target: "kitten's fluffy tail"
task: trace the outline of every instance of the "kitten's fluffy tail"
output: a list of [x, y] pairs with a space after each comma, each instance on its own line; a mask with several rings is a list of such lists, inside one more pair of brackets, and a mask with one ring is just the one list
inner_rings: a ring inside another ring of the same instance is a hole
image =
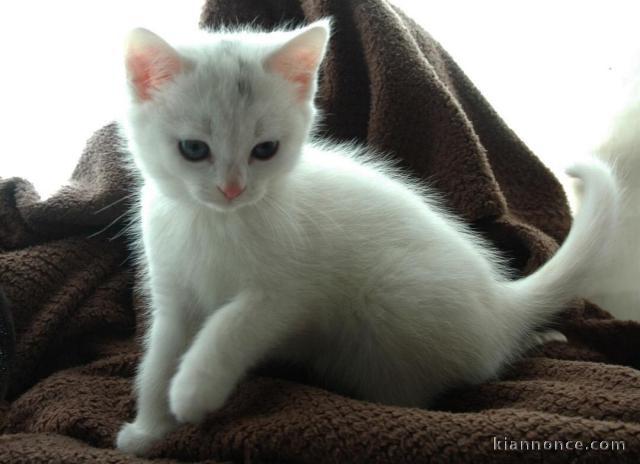
[[[637, 240], [640, 235], [640, 73], [635, 78], [636, 84], [624, 108], [615, 118], [606, 139], [596, 151], [598, 157], [616, 166], [616, 171], [621, 188], [621, 201], [619, 225], [609, 259], [603, 262], [599, 269], [591, 278], [592, 285], [586, 296], [618, 318], [640, 320], [640, 247]], [[580, 192], [575, 192], [581, 201]]]
[[582, 207], [575, 217], [572, 228], [564, 243], [550, 260], [530, 276], [506, 284], [508, 291], [512, 292], [514, 306], [512, 314], [520, 319], [524, 318], [525, 325], [530, 328], [545, 325], [553, 315], [559, 311], [572, 299], [585, 295], [589, 282], [588, 278], [600, 260], [605, 258], [618, 221], [619, 195], [615, 179], [611, 169], [604, 162], [593, 159], [576, 165], [567, 170], [568, 174], [582, 181], [584, 190]]

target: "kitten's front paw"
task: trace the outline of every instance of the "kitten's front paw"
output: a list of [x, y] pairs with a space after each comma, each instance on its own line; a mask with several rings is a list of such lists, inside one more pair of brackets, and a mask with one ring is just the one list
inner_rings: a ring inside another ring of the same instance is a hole
[[201, 422], [207, 413], [217, 410], [223, 405], [230, 391], [223, 383], [218, 380], [214, 380], [206, 376], [185, 370], [179, 369], [172, 382], [169, 391], [169, 404], [171, 412], [179, 422], [196, 424]]
[[536, 332], [532, 335], [532, 339], [534, 346], [538, 346], [550, 342], [562, 342], [566, 343], [567, 339], [565, 335], [560, 332], [556, 330], [549, 329], [543, 332]]
[[161, 438], [169, 431], [173, 428], [173, 424], [160, 425], [152, 430], [142, 426], [134, 421], [133, 423], [125, 423], [118, 434], [116, 441], [116, 448], [123, 452], [140, 456], [146, 454], [155, 442]]

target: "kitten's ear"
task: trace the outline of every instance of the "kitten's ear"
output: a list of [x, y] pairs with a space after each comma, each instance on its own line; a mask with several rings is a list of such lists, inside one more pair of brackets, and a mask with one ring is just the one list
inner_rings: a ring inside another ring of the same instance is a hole
[[167, 42], [152, 32], [143, 28], [137, 28], [129, 33], [126, 44], [126, 63], [127, 75], [136, 98], [142, 101], [151, 99], [151, 92], [174, 78], [182, 69], [184, 65], [182, 58]]
[[324, 55], [330, 33], [330, 22], [327, 18], [311, 24], [267, 57], [264, 66], [267, 71], [278, 74], [298, 86], [298, 98], [302, 101], [310, 99], [315, 91], [316, 78], [317, 72]]

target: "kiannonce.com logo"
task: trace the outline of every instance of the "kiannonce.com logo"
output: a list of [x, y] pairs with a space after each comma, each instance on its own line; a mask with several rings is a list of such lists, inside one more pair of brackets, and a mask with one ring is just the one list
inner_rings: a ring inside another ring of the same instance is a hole
[[625, 450], [625, 441], [619, 440], [595, 440], [591, 441], [573, 440], [517, 440], [507, 436], [501, 437], [493, 436], [493, 449], [497, 451], [583, 451], [591, 450], [598, 451], [615, 451], [620, 452]]

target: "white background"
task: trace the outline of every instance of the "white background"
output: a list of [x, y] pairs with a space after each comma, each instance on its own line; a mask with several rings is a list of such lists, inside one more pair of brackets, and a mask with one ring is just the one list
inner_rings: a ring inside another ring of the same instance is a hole
[[[623, 1], [524, 0], [440, 1], [394, 0], [441, 42], [507, 122], [552, 169], [559, 170], [573, 158], [584, 155], [601, 136], [614, 109], [621, 104], [632, 72], [640, 70], [640, 3], [635, 0]], [[133, 27], [144, 26], [170, 38], [197, 26], [202, 0], [126, 0], [96, 1], [92, 0], [16, 1], [0, 2], [0, 136], [0, 177], [21, 176], [30, 179], [44, 196], [49, 195], [68, 178], [88, 136], [96, 129], [118, 116], [122, 86], [122, 44], [126, 32]]]

